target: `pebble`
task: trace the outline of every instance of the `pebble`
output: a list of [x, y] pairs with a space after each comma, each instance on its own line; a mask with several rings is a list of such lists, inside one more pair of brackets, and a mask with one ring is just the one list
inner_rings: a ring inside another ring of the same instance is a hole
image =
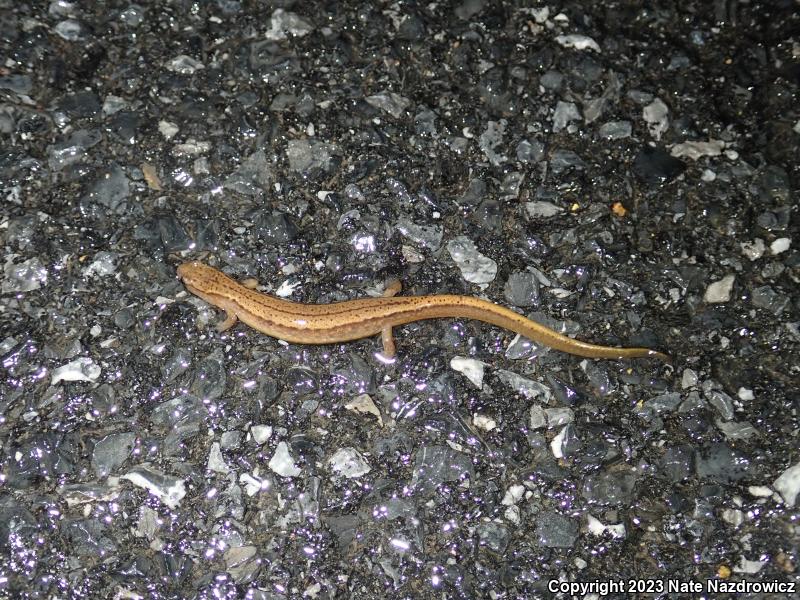
[[669, 110], [662, 100], [658, 98], [643, 108], [643, 117], [648, 126], [648, 130], [654, 139], [660, 140], [662, 135], [667, 129], [669, 125], [669, 117], [668, 119]]
[[547, 421], [547, 417], [544, 410], [540, 404], [533, 404], [529, 411], [529, 425], [530, 429], [535, 430], [545, 428]]
[[345, 409], [364, 414], [373, 414], [378, 420], [379, 425], [383, 427], [383, 420], [380, 411], [372, 399], [368, 394], [360, 394], [344, 405]]
[[273, 431], [273, 427], [268, 425], [253, 425], [250, 429], [250, 433], [252, 437], [256, 444], [261, 445], [265, 443], [272, 435]]
[[750, 242], [744, 242], [740, 244], [743, 253], [750, 261], [754, 261], [762, 257], [765, 251], [765, 245], [764, 240], [757, 238]]
[[186, 55], [179, 55], [166, 64], [166, 68], [181, 75], [191, 75], [205, 68], [204, 64]]
[[770, 250], [773, 255], [779, 254], [788, 250], [791, 245], [791, 238], [783, 237], [777, 239], [772, 242], [770, 246]]
[[722, 151], [725, 147], [725, 142], [720, 140], [710, 140], [706, 142], [700, 141], [689, 141], [673, 145], [670, 150], [670, 154], [675, 157], [685, 157], [693, 160], [697, 160], [703, 157], [712, 156], [718, 156], [722, 154]]
[[598, 135], [603, 138], [611, 140], [627, 138], [631, 136], [632, 130], [632, 125], [630, 121], [610, 121], [601, 126], [598, 131]]
[[583, 50], [590, 49], [601, 53], [601, 49], [595, 40], [588, 36], [576, 34], [569, 34], [555, 37], [557, 43], [566, 48], [574, 48], [578, 50]]
[[534, 219], [539, 218], [547, 218], [555, 216], [564, 212], [564, 209], [550, 202], [542, 201], [533, 201], [525, 203], [526, 212], [530, 218]]
[[473, 415], [473, 425], [479, 429], [487, 432], [497, 428], [497, 424], [496, 420], [488, 416], [477, 413]]
[[167, 506], [172, 509], [177, 508], [181, 500], [186, 494], [185, 484], [184, 480], [171, 476], [159, 471], [152, 469], [149, 464], [145, 463], [134, 468], [119, 479], [129, 480], [134, 485], [145, 489]]
[[300, 468], [296, 466], [294, 459], [291, 454], [287, 443], [283, 441], [277, 445], [275, 452], [268, 465], [271, 470], [277, 474], [286, 477], [296, 477], [302, 472]]
[[270, 21], [270, 29], [264, 33], [265, 38], [271, 41], [279, 41], [287, 39], [290, 35], [296, 38], [302, 37], [313, 31], [313, 25], [295, 13], [279, 8], [272, 13]]
[[722, 303], [730, 301], [733, 286], [735, 279], [735, 275], [727, 275], [720, 280], [709, 285], [704, 294], [704, 301], [707, 303]]
[[800, 492], [800, 463], [797, 463], [784, 471], [773, 483], [773, 488], [780, 493], [787, 505], [792, 509], [795, 505], [797, 497]]
[[226, 474], [230, 471], [230, 467], [226, 463], [223, 457], [220, 444], [218, 442], [214, 442], [210, 448], [207, 463], [207, 468], [211, 471], [222, 474]]
[[33, 257], [23, 262], [15, 264], [13, 261], [15, 255], [9, 253], [4, 268], [5, 279], [0, 286], [0, 293], [28, 292], [39, 289], [42, 285], [46, 285], [48, 276], [47, 268], [43, 265], [38, 257]]
[[460, 270], [463, 278], [470, 283], [483, 284], [493, 281], [496, 276], [498, 268], [497, 263], [490, 258], [480, 253], [473, 242], [465, 236], [459, 236], [448, 242], [447, 249], [451, 257]]
[[558, 132], [562, 130], [572, 121], [581, 121], [581, 115], [575, 103], [559, 101], [557, 104], [553, 117], [553, 132]]
[[463, 374], [477, 389], [483, 389], [483, 380], [486, 363], [470, 358], [459, 356], [454, 356], [450, 362], [450, 367], [454, 370]]
[[387, 113], [396, 119], [400, 119], [411, 104], [410, 100], [393, 92], [385, 92], [366, 97], [365, 101], [372, 106]]
[[682, 376], [681, 385], [682, 389], [687, 389], [696, 386], [698, 382], [698, 377], [695, 371], [688, 368], [683, 371]]
[[85, 381], [94, 382], [99, 378], [102, 369], [90, 357], [80, 357], [75, 360], [60, 367], [54, 370], [52, 375], [51, 386], [61, 381]]
[[338, 475], [340, 475], [350, 479], [359, 477], [368, 473], [371, 469], [369, 465], [361, 454], [355, 448], [347, 447], [338, 450], [328, 461], [331, 471]]

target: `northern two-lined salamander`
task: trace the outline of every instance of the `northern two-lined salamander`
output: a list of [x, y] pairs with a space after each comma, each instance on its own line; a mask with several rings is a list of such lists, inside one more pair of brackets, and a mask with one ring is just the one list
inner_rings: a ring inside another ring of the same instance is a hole
[[416, 321], [437, 318], [467, 318], [481, 321], [513, 331], [539, 344], [582, 357], [616, 359], [648, 357], [669, 361], [667, 354], [645, 348], [621, 348], [591, 344], [568, 337], [499, 305], [474, 297], [455, 295], [436, 295], [401, 297], [394, 296], [400, 289], [399, 282], [387, 287], [384, 297], [359, 299], [327, 304], [304, 304], [287, 301], [266, 295], [243, 286], [218, 270], [199, 262], [188, 262], [178, 266], [178, 274], [187, 289], [207, 302], [225, 311], [227, 318], [217, 328], [222, 332], [240, 320], [262, 333], [290, 342], [304, 344], [325, 344], [343, 342], [381, 334], [386, 358], [394, 356], [396, 350], [391, 328]]

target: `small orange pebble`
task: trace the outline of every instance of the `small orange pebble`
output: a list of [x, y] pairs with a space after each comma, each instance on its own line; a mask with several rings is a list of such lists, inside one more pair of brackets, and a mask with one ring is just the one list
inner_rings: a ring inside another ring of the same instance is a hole
[[791, 556], [784, 552], [780, 552], [775, 556], [775, 561], [781, 570], [787, 573], [794, 573], [796, 566]]
[[570, 211], [573, 212], [577, 212], [579, 209], [580, 211], [580, 204], [576, 202], [570, 206]]
[[732, 573], [731, 568], [726, 565], [720, 565], [717, 571], [717, 575], [722, 579], [726, 579], [730, 577]]
[[627, 215], [627, 210], [621, 202], [616, 202], [611, 206], [612, 211], [615, 215], [619, 217], [623, 217]]

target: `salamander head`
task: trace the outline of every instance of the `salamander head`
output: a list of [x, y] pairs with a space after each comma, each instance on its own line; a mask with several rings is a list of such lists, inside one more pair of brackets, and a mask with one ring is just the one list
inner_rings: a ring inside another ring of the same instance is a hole
[[200, 262], [195, 261], [183, 263], [177, 269], [178, 276], [190, 290], [201, 289], [205, 289], [212, 283], [214, 279], [220, 275], [218, 271]]

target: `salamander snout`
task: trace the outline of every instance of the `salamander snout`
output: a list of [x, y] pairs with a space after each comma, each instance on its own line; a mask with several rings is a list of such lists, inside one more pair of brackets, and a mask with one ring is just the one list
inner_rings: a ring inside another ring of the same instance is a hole
[[177, 275], [185, 284], [192, 285], [192, 283], [202, 278], [206, 271], [211, 270], [210, 268], [202, 263], [195, 261], [190, 262], [185, 262], [178, 266], [177, 271]]

